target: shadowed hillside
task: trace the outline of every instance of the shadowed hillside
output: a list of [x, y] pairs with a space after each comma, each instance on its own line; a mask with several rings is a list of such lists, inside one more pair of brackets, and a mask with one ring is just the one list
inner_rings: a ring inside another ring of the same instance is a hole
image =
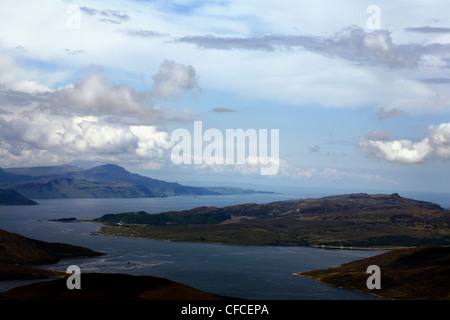
[[0, 280], [60, 278], [52, 281], [45, 281], [14, 288], [0, 294], [0, 300], [218, 300], [226, 298], [198, 290], [182, 284], [161, 278], [146, 276], [134, 276], [123, 274], [81, 273], [82, 290], [68, 290], [66, 282], [68, 274], [64, 272], [40, 269], [26, 266], [32, 264], [43, 264], [54, 263], [64, 258], [100, 256], [104, 254], [85, 248], [61, 243], [51, 243], [27, 238], [17, 234], [8, 232], [0, 229]]
[[55, 263], [65, 258], [84, 257], [89, 257], [98, 256], [103, 254], [87, 248], [61, 243], [51, 243], [32, 239], [0, 229], [0, 280], [19, 279], [27, 279], [65, 276], [65, 273], [43, 270], [29, 267], [28, 265], [39, 264], [48, 264]]
[[81, 273], [81, 289], [68, 290], [66, 283], [66, 278], [42, 282], [15, 288], [0, 294], [0, 300], [109, 300], [218, 300], [222, 300], [227, 298], [204, 292], [182, 284], [161, 278], [149, 276], [137, 276], [122, 274]]
[[[394, 250], [368, 258], [347, 263], [334, 268], [302, 272], [295, 275], [313, 278], [325, 284], [368, 293], [391, 299], [446, 299], [450, 299], [450, 247], [443, 247], [430, 245], [412, 248]], [[371, 265], [376, 265], [380, 267], [381, 273], [381, 289], [375, 289], [369, 290], [366, 285], [366, 281], [370, 274], [366, 273], [367, 267]]]
[[34, 201], [23, 196], [19, 193], [13, 189], [0, 189], [0, 205], [36, 205], [38, 204]]

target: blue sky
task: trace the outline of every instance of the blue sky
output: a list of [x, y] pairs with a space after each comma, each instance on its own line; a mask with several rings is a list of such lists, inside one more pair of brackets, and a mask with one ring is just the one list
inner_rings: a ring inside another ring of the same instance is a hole
[[[450, 75], [450, 37], [449, 4], [445, 1], [377, 1], [379, 16], [368, 10], [371, 1], [231, 1], [46, 1], [38, 2], [20, 1], [3, 1], [0, 16], [0, 167], [55, 165], [70, 163], [82, 166], [116, 163], [134, 172], [161, 179], [201, 185], [246, 184], [269, 186], [329, 187], [354, 190], [421, 191], [450, 192]], [[173, 165], [169, 155], [174, 145], [169, 136], [177, 127], [193, 130], [194, 120], [201, 120], [204, 128], [231, 129], [280, 129], [279, 173], [274, 176], [261, 176], [255, 165]]]

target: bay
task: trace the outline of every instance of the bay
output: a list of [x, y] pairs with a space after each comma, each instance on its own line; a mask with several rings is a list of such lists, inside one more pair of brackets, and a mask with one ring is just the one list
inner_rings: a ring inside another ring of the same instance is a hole
[[[314, 280], [292, 275], [296, 272], [333, 267], [349, 261], [365, 258], [383, 252], [382, 250], [354, 250], [299, 247], [255, 246], [181, 243], [121, 237], [95, 236], [91, 234], [102, 224], [92, 223], [61, 223], [48, 220], [71, 217], [79, 219], [93, 219], [108, 213], [116, 213], [142, 210], [152, 214], [172, 210], [182, 210], [207, 205], [213, 205], [219, 207], [244, 203], [261, 203], [296, 198], [289, 194], [255, 194], [253, 195], [212, 196], [124, 199], [65, 199], [37, 200], [39, 206], [0, 207], [0, 228], [32, 238], [52, 242], [62, 242], [87, 247], [97, 251], [104, 252], [107, 256], [78, 259], [65, 259], [56, 264], [39, 266], [43, 268], [65, 271], [70, 264], [78, 265], [83, 273], [90, 272], [123, 273], [138, 275], [150, 275], [170, 279], [211, 293], [248, 299], [277, 300], [347, 300], [378, 299], [370, 295], [322, 285]], [[28, 282], [28, 281], [1, 281], [0, 292]]]

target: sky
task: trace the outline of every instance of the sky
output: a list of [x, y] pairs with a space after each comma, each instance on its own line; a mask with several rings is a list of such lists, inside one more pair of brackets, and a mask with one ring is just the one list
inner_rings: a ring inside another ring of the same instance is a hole
[[[61, 0], [37, 1], [2, 1], [0, 12], [0, 168], [70, 164], [86, 167], [108, 163], [119, 164], [129, 171], [160, 179], [194, 185], [252, 185], [365, 190], [450, 192], [450, 4], [446, 1], [361, 1], [340, 0], [298, 1], [238, 0], [172, 1], [65, 1]], [[278, 130], [277, 174], [261, 175], [261, 162], [253, 163], [249, 153], [245, 164], [229, 163], [175, 164], [170, 157], [175, 144], [171, 134], [179, 128], [194, 134], [194, 121], [201, 121], [203, 130], [216, 129], [224, 135], [228, 129]]]

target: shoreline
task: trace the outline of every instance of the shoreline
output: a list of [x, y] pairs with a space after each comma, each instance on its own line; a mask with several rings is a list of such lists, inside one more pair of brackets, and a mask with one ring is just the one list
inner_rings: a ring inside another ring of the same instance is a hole
[[390, 251], [390, 250], [410, 248], [415, 246], [402, 246], [394, 247], [396, 246], [384, 247], [361, 247], [351, 246], [347, 247], [343, 246], [337, 246], [315, 245], [291, 245], [269, 244], [257, 244], [235, 243], [218, 242], [198, 241], [186, 241], [178, 240], [162, 239], [147, 237], [138, 236], [122, 235], [115, 234], [109, 233], [104, 233], [100, 230], [102, 227], [97, 228], [100, 231], [91, 232], [90, 235], [95, 236], [115, 237], [119, 237], [135, 239], [145, 239], [149, 240], [158, 241], [180, 243], [207, 244], [225, 245], [244, 246], [266, 246], [289, 247], [300, 247], [321, 249], [338, 250], [385, 250]]
[[314, 280], [320, 284], [336, 288], [362, 293], [373, 296], [382, 300], [395, 300], [384, 296], [379, 295], [369, 292], [364, 292], [366, 291], [352, 289], [336, 285], [324, 282], [317, 278], [311, 276], [300, 274], [303, 272], [299, 272], [297, 273], [292, 273], [292, 275], [307, 278]]

